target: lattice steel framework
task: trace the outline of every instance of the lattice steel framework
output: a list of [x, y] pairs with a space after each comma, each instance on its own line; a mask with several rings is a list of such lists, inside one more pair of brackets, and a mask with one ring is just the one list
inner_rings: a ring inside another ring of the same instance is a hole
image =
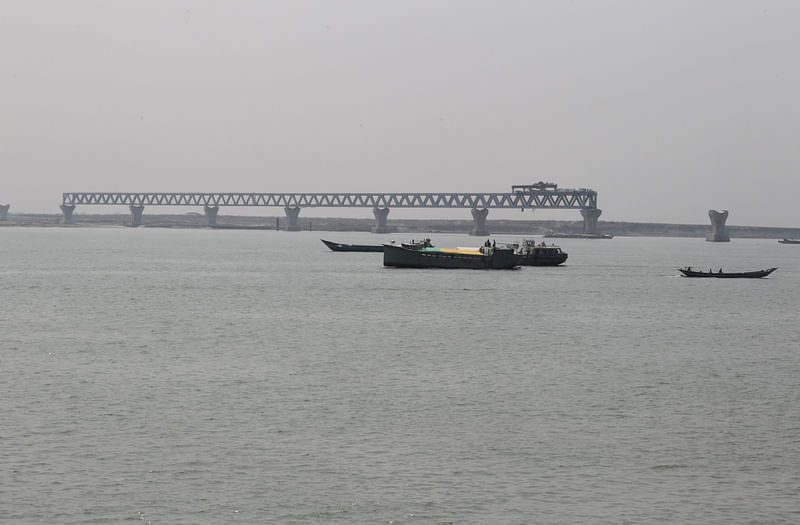
[[313, 207], [446, 208], [530, 208], [561, 209], [595, 209], [597, 205], [597, 192], [589, 189], [559, 189], [505, 193], [96, 193], [63, 193], [62, 200], [63, 205], [132, 205], [155, 206], [214, 206]]

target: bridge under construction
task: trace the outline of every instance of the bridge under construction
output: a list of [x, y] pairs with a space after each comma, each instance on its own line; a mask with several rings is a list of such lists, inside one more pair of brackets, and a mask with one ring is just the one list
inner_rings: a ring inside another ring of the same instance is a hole
[[143, 210], [147, 206], [202, 206], [210, 226], [215, 226], [219, 208], [223, 206], [240, 207], [282, 207], [287, 217], [288, 231], [299, 231], [298, 218], [302, 208], [372, 208], [377, 223], [372, 231], [376, 233], [389, 233], [388, 216], [391, 208], [457, 208], [470, 209], [473, 221], [469, 234], [482, 236], [489, 235], [486, 220], [490, 209], [572, 209], [579, 210], [584, 220], [584, 233], [597, 234], [597, 220], [601, 213], [597, 206], [597, 192], [590, 189], [559, 189], [554, 183], [540, 183], [512, 186], [512, 191], [505, 193], [123, 193], [77, 192], [63, 193], [61, 207], [64, 224], [73, 224], [73, 213], [77, 205], [127, 205], [132, 215], [132, 226], [142, 225]]

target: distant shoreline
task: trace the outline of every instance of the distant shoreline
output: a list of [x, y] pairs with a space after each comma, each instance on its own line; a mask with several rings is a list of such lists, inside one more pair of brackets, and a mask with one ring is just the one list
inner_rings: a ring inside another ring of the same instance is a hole
[[[130, 225], [131, 218], [130, 214], [74, 214], [74, 225], [61, 225], [62, 216], [58, 214], [9, 214], [8, 219], [0, 222], [0, 227], [62, 227], [69, 228], [92, 227], [121, 227]], [[618, 236], [683, 237], [704, 237], [711, 232], [711, 224], [681, 224], [598, 221], [598, 232]], [[523, 220], [487, 220], [487, 227], [492, 234], [543, 235], [547, 233], [582, 233], [583, 221]], [[472, 221], [466, 220], [431, 219], [399, 219], [388, 221], [393, 233], [456, 233], [467, 234], [472, 226]], [[297, 221], [300, 231], [369, 232], [375, 225], [375, 220], [368, 218], [346, 218], [302, 217]], [[140, 228], [173, 228], [204, 229], [209, 228], [206, 217], [202, 214], [191, 213], [187, 214], [145, 214]], [[262, 217], [226, 215], [217, 217], [218, 229], [275, 230], [276, 226], [284, 231], [288, 222], [285, 216]], [[745, 226], [727, 225], [731, 238], [800, 238], [800, 228]]]

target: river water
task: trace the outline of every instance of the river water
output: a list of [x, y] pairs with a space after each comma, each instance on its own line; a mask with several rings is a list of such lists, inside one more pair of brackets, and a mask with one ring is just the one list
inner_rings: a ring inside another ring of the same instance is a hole
[[[800, 247], [769, 240], [734, 239], [730, 244], [683, 238], [616, 238], [612, 240], [559, 240], [570, 256], [565, 267], [494, 271], [393, 269], [381, 267], [381, 254], [329, 252], [318, 239], [377, 243], [393, 236], [347, 233], [98, 228], [0, 229], [0, 523], [482, 523], [800, 523]], [[779, 267], [769, 278], [757, 281], [678, 278], [677, 266], [737, 270]], [[433, 235], [434, 244], [444, 247], [478, 245], [483, 239], [454, 235]]]

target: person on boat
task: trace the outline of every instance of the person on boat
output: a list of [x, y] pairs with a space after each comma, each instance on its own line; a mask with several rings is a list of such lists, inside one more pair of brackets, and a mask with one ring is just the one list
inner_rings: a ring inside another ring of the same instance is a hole
[[724, 273], [722, 271], [722, 268], [720, 268], [718, 272], [718, 273], [722, 274], [720, 273]]
[[691, 266], [687, 266], [686, 269], [687, 271], [691, 271]]

